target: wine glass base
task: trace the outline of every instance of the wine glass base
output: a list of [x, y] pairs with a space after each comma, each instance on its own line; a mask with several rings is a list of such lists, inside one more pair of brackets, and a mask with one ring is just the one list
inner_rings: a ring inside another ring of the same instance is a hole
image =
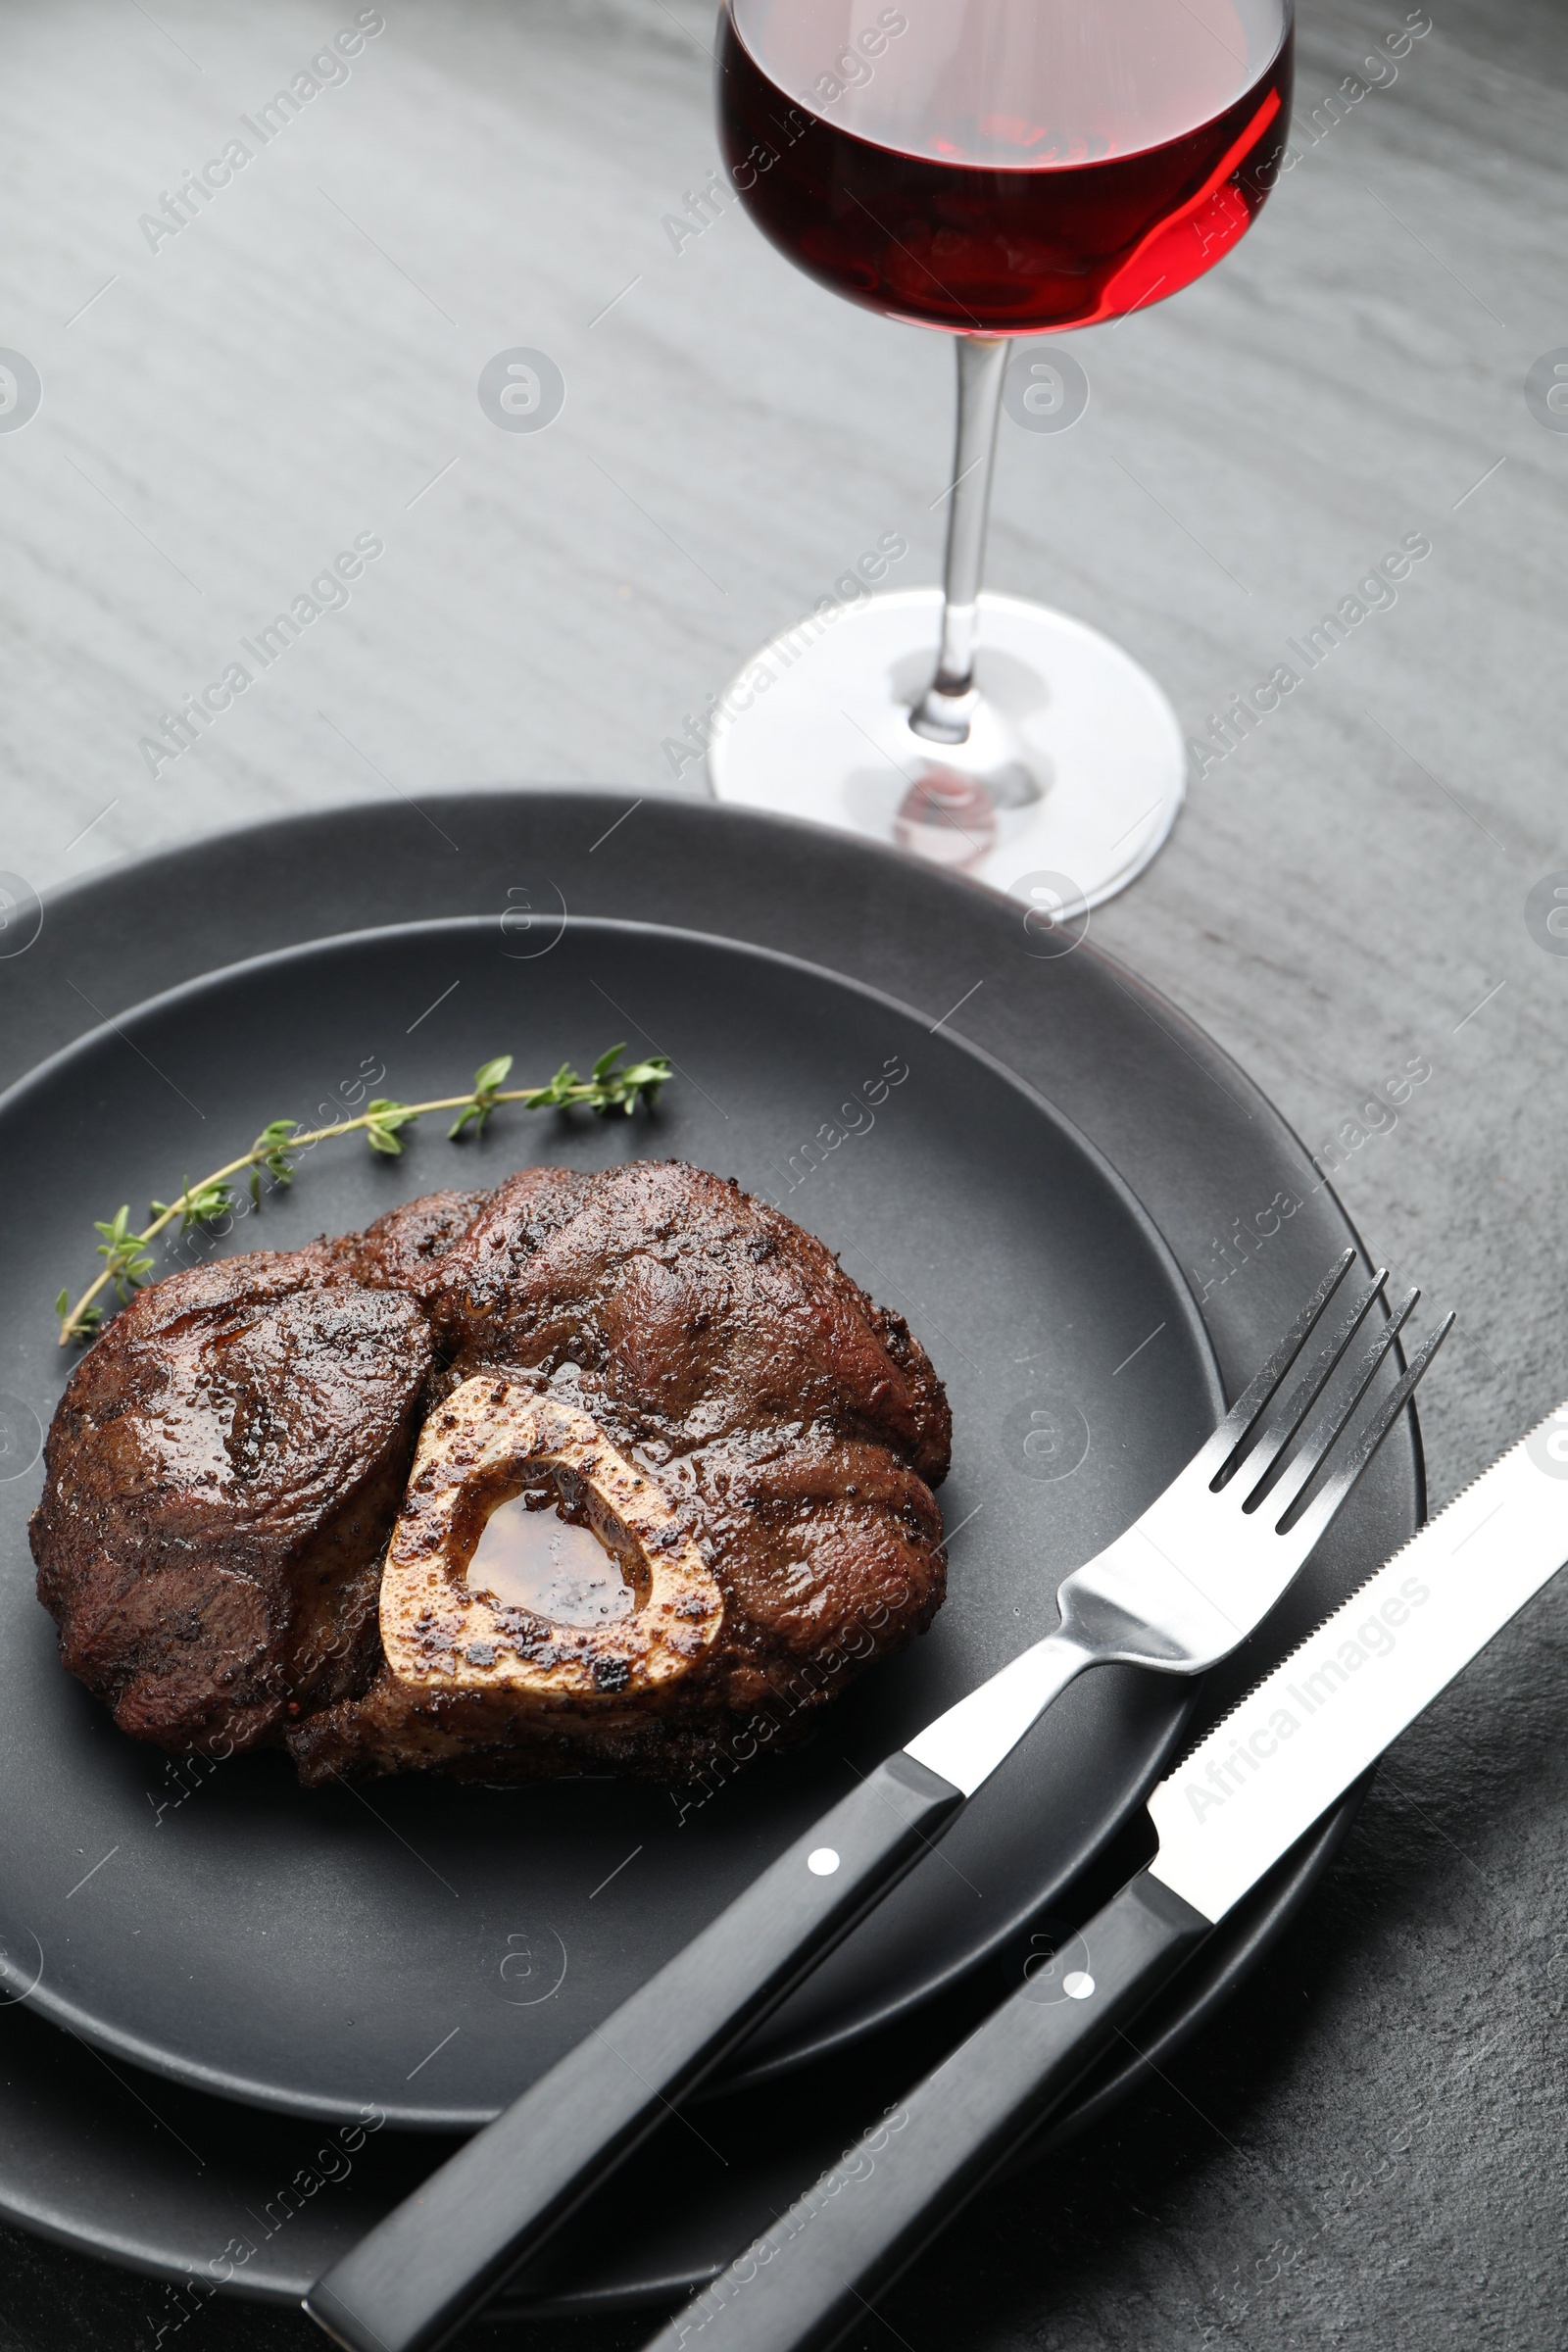
[[930, 681], [941, 627], [942, 592], [934, 588], [898, 591], [798, 622], [749, 660], [722, 699], [706, 754], [710, 787], [718, 800], [816, 820], [899, 846], [1004, 890], [1045, 875], [1059, 897], [1091, 908], [1126, 886], [1155, 856], [1173, 823], [1184, 795], [1186, 752], [1172, 705], [1152, 677], [1110, 639], [1067, 614], [1004, 595], [981, 595], [976, 674], [984, 708], [966, 745], [946, 746], [914, 733], [908, 715]]

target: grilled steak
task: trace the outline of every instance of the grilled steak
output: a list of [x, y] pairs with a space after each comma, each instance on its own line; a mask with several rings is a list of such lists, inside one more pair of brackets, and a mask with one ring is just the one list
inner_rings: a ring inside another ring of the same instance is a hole
[[[951, 1422], [940, 1380], [900, 1318], [872, 1304], [817, 1240], [733, 1184], [673, 1162], [629, 1164], [599, 1175], [529, 1168], [486, 1196], [433, 1195], [340, 1240], [286, 1257], [239, 1259], [156, 1285], [114, 1321], [77, 1369], [50, 1435], [46, 1495], [33, 1525], [41, 1595], [61, 1620], [64, 1661], [111, 1701], [123, 1728], [172, 1746], [285, 1740], [304, 1781], [423, 1768], [489, 1782], [606, 1767], [678, 1783], [790, 1738], [867, 1663], [923, 1631], [944, 1595], [940, 1517], [930, 1489], [947, 1471]], [[598, 1563], [598, 1582], [514, 1590], [486, 1563], [503, 1527]]]

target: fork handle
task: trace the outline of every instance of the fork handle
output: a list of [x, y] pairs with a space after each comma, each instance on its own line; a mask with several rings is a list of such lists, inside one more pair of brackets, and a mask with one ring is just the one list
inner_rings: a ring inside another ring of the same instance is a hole
[[616, 2167], [681, 2097], [847, 1934], [944, 1830], [964, 1801], [958, 1788], [902, 1751], [881, 1764], [676, 1956], [497, 2120], [473, 2137], [313, 2287], [303, 2307], [331, 2337], [354, 2352], [423, 2352], [439, 2343]]
[[1027, 1983], [854, 2147], [710, 2285], [649, 2341], [644, 2352], [824, 2352], [866, 2316], [869, 2296], [903, 2271], [1001, 2165], [1108, 2042], [1211, 1930], [1209, 1920], [1143, 1872], [1084, 1929], [1077, 1948]]

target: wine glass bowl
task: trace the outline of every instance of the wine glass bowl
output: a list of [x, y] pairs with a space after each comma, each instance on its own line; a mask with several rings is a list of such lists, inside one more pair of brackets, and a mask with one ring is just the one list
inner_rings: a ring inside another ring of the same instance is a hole
[[952, 0], [872, 9], [850, 0], [730, 0], [720, 24], [720, 136], [732, 178], [757, 224], [796, 265], [838, 294], [894, 318], [958, 332], [1007, 336], [1083, 327], [1174, 293], [1215, 264], [1248, 227], [1272, 182], [1289, 118], [1293, 51], [1279, 0]]

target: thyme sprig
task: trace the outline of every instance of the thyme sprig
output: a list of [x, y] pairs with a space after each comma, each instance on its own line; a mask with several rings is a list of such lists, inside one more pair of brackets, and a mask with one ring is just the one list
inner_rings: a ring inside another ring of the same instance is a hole
[[515, 1102], [527, 1109], [585, 1107], [605, 1116], [618, 1110], [630, 1116], [641, 1102], [651, 1106], [671, 1075], [671, 1064], [662, 1054], [622, 1064], [623, 1042], [600, 1055], [586, 1079], [565, 1062], [543, 1087], [507, 1089], [514, 1057], [506, 1054], [480, 1065], [470, 1094], [411, 1104], [387, 1098], [371, 1100], [363, 1113], [311, 1130], [288, 1118], [270, 1121], [248, 1151], [194, 1184], [189, 1180], [172, 1202], [151, 1201], [149, 1224], [138, 1233], [130, 1231], [128, 1202], [110, 1221], [94, 1221], [103, 1270], [74, 1304], [66, 1288], [56, 1299], [60, 1346], [91, 1338], [104, 1317], [100, 1295], [112, 1284], [122, 1302], [151, 1278], [155, 1259], [148, 1246], [176, 1219], [181, 1235], [228, 1213], [234, 1202], [233, 1179], [247, 1175], [252, 1201], [260, 1206], [263, 1174], [283, 1186], [293, 1183], [295, 1154], [318, 1144], [363, 1131], [372, 1152], [387, 1156], [402, 1155], [401, 1130], [428, 1114], [453, 1110], [460, 1114], [448, 1132], [450, 1140], [461, 1140], [469, 1128], [482, 1135], [495, 1108]]

